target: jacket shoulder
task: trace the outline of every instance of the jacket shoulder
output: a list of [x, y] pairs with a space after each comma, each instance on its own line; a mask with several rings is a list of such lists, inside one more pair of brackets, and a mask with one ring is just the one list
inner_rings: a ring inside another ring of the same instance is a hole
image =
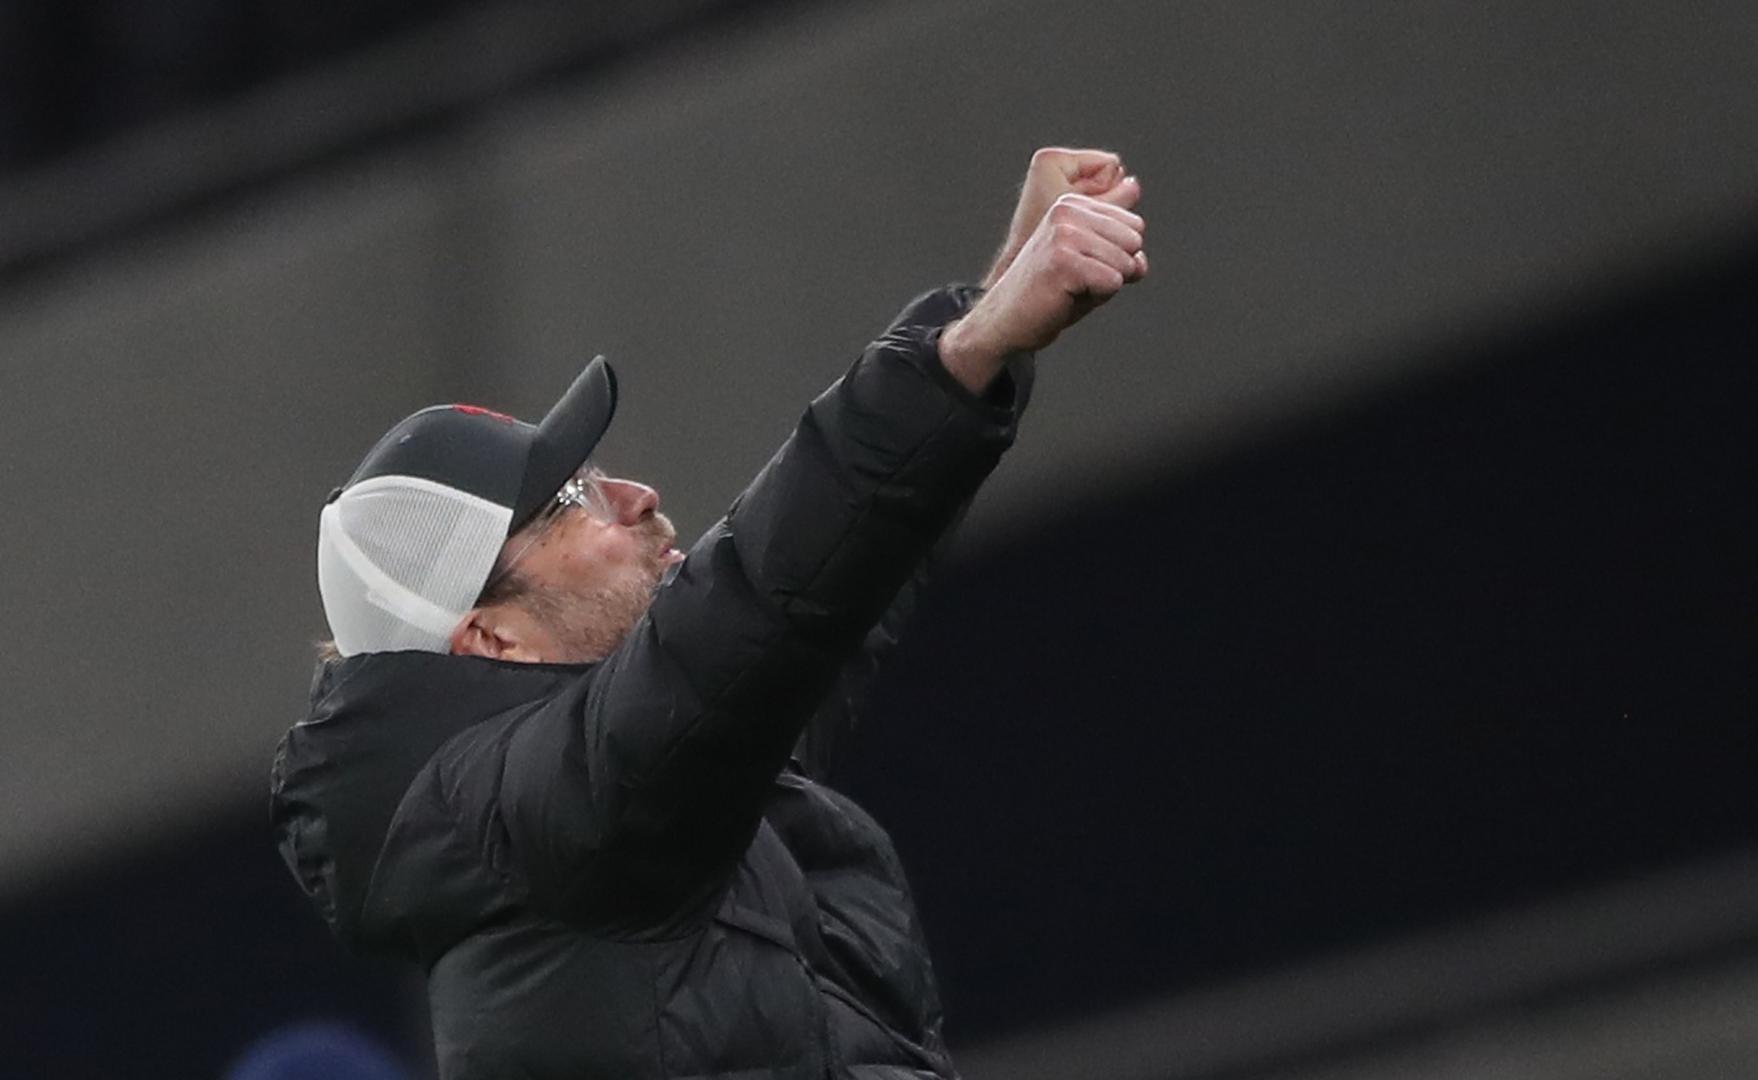
[[[415, 912], [406, 893], [379, 894], [402, 866], [433, 859], [455, 871], [471, 833], [472, 810], [491, 802], [471, 792], [492, 780], [493, 734], [577, 673], [545, 671], [498, 671], [454, 657], [398, 653], [352, 658], [319, 673], [309, 714], [282, 737], [271, 770], [271, 816], [283, 860], [336, 935], [353, 948], [408, 951], [398, 912]], [[460, 839], [441, 844], [444, 827]]]

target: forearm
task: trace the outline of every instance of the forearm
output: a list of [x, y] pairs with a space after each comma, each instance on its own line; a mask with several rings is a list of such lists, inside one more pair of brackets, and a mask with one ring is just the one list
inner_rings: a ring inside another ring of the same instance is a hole
[[815, 636], [864, 634], [1012, 440], [1017, 414], [1012, 381], [975, 394], [941, 364], [937, 325], [902, 321], [876, 342], [846, 376], [811, 405], [792, 436], [728, 515], [733, 537], [751, 578], [793, 622]]
[[[850, 731], [861, 721], [887, 655], [893, 650], [908, 622], [918, 594], [937, 569], [969, 504], [967, 500], [924, 558], [919, 560], [910, 580], [896, 594], [883, 616], [866, 634], [858, 653], [843, 665], [831, 690], [824, 696], [793, 752], [794, 761], [808, 776], [821, 781], [827, 779]], [[897, 325], [913, 322], [928, 326], [963, 313], [982, 295], [979, 289], [959, 288], [928, 296], [905, 310]], [[1035, 359], [1028, 353], [1012, 353], [1005, 360], [1006, 386], [991, 387], [1008, 395], [1015, 423], [1024, 416], [1035, 380]], [[943, 300], [955, 301], [957, 311], [949, 311]]]

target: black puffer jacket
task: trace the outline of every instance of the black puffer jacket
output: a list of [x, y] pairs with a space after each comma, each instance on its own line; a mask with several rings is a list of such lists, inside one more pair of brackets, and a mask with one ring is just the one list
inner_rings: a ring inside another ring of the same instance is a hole
[[937, 329], [971, 301], [971, 290], [940, 290], [917, 300], [805, 414], [794, 434], [719, 523], [698, 542], [622, 647], [595, 666], [525, 665], [421, 653], [369, 654], [326, 665], [317, 676], [310, 715], [285, 736], [273, 768], [273, 810], [284, 858], [332, 927], [352, 947], [398, 953], [426, 967], [439, 1066], [446, 1078], [912, 1078], [956, 1076], [941, 1036], [937, 990], [907, 885], [888, 837], [868, 815], [814, 778], [873, 662], [862, 640], [884, 640], [892, 619], [874, 627], [1010, 441], [1030, 369], [1020, 363], [981, 401], [962, 390], [937, 362]]

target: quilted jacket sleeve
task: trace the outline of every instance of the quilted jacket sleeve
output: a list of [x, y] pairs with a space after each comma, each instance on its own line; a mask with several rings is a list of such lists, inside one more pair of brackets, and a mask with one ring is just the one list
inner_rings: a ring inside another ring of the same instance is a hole
[[[842, 669], [1014, 437], [1016, 385], [1006, 374], [979, 400], [954, 381], [937, 359], [938, 326], [963, 308], [956, 294], [941, 292], [921, 299], [805, 412], [791, 436], [718, 524], [703, 537], [620, 649], [517, 727], [507, 746], [499, 802], [510, 850], [533, 903], [611, 933], [666, 934], [700, 915], [752, 839], [769, 786]], [[937, 317], [910, 319], [926, 307]]]
[[[968, 499], [954, 515], [953, 520], [875, 625], [868, 631], [858, 652], [842, 665], [831, 691], [822, 699], [792, 752], [792, 766], [817, 782], [829, 784], [851, 736], [869, 712], [879, 677], [913, 617], [920, 596], [944, 564], [969, 504]], [[1021, 353], [1009, 360], [1008, 369], [1013, 385], [1015, 418], [1022, 417], [1029, 399], [1034, 372], [1033, 357]]]

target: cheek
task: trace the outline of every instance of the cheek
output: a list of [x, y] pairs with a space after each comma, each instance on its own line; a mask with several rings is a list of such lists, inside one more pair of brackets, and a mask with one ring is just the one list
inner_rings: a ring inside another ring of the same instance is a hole
[[603, 536], [594, 538], [595, 542], [581, 544], [562, 554], [562, 570], [567, 579], [581, 585], [594, 587], [612, 583], [642, 570], [648, 560], [640, 545], [628, 536]]

